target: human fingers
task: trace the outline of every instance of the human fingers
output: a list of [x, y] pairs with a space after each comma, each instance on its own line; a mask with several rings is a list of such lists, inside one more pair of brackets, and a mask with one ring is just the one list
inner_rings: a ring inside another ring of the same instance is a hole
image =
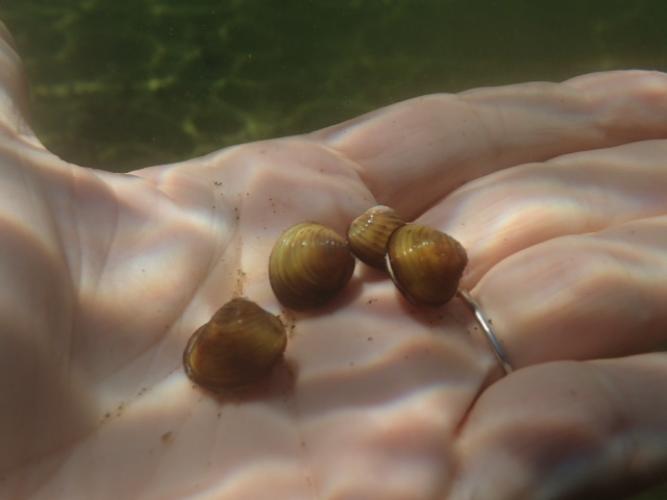
[[665, 342], [667, 318], [661, 305], [667, 291], [659, 279], [664, 268], [664, 250], [667, 245], [667, 201], [663, 194], [667, 184], [667, 173], [662, 162], [667, 143], [656, 139], [602, 150], [571, 154], [543, 163], [514, 167], [468, 184], [428, 212], [419, 220], [454, 234], [468, 248], [471, 266], [462, 281], [462, 288], [472, 289], [485, 314], [490, 318], [514, 365], [519, 366], [557, 359], [588, 359], [651, 351]]
[[512, 365], [518, 367], [560, 359], [591, 359], [640, 353], [659, 349], [667, 340], [667, 314], [664, 307], [667, 296], [667, 215], [634, 221], [598, 232], [584, 235], [559, 237], [534, 246], [513, 255], [492, 268], [472, 291], [504, 344]]
[[511, 255], [529, 247], [560, 236], [589, 233], [634, 220], [667, 213], [667, 170], [664, 166], [664, 158], [667, 153], [667, 141], [654, 139], [605, 149], [568, 154], [545, 162], [522, 165], [496, 172], [471, 182], [457, 190], [424, 214], [419, 220], [456, 236], [467, 249], [470, 261], [463, 284], [470, 289], [492, 267]]
[[[409, 100], [320, 131], [310, 136], [358, 163], [360, 174], [379, 201], [395, 207], [406, 217], [414, 217], [457, 187], [471, 180], [513, 165], [543, 160], [567, 153], [665, 136], [667, 132], [667, 76], [661, 73], [630, 71], [611, 75], [604, 73], [589, 76], [571, 84], [533, 83], [469, 91], [456, 95], [437, 94]], [[614, 85], [609, 89], [606, 85], [612, 78]]]
[[449, 497], [454, 500], [491, 498], [498, 499], [616, 498], [665, 477], [667, 470], [667, 400], [663, 383], [667, 376], [667, 354], [655, 353], [619, 359], [585, 362], [556, 362], [521, 370], [489, 387], [476, 402], [462, 428], [457, 445], [459, 464], [457, 479]]

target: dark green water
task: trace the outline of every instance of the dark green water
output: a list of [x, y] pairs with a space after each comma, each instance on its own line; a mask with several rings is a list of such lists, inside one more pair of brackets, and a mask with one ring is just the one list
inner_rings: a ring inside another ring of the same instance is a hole
[[48, 147], [66, 159], [86, 165], [121, 171], [135, 167], [183, 159], [236, 143], [312, 130], [405, 98], [426, 93], [530, 80], [560, 80], [589, 71], [633, 67], [667, 69], [667, 1], [609, 0], [542, 2], [534, 0], [479, 1], [281, 0], [174, 1], [157, 0], [7, 0], [0, 7], [0, 14], [16, 37], [33, 85], [33, 126]]
[[[0, 16], [14, 34], [32, 83], [33, 126], [45, 145], [65, 159], [81, 164], [117, 171], [189, 158], [232, 144], [313, 130], [393, 102], [421, 94], [532, 80], [560, 80], [589, 71], [634, 68], [667, 70], [667, 0], [563, 0], [556, 2], [529, 0], [442, 0], [438, 1], [342, 0], [233, 0], [221, 1], [199, 0], [7, 0], [0, 5]], [[634, 498], [646, 500], [667, 499], [667, 486]]]

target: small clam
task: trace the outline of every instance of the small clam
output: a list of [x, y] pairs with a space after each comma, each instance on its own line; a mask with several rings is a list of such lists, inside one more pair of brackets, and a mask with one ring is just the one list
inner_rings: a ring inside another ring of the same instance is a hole
[[385, 259], [387, 242], [394, 231], [405, 223], [391, 207], [379, 205], [371, 208], [352, 221], [348, 230], [348, 238], [352, 250], [357, 257], [368, 265], [381, 269], [385, 269]]
[[247, 299], [236, 298], [222, 306], [213, 316], [210, 321], [198, 329], [189, 340], [183, 355], [184, 370], [192, 381], [212, 391], [231, 391], [244, 388], [262, 379], [281, 358], [286, 346], [286, 334], [284, 326], [278, 318]]
[[467, 263], [467, 255], [461, 244], [449, 235], [428, 227], [416, 224], [406, 224], [398, 229], [391, 235], [387, 249], [387, 268], [393, 281], [408, 300], [416, 304], [436, 306], [446, 303], [456, 292], [460, 278]]
[[343, 289], [351, 278], [355, 264], [355, 260], [350, 250], [348, 242], [332, 229], [317, 223], [307, 222], [290, 227], [280, 236], [272, 251], [269, 262], [269, 277], [271, 286], [276, 296], [282, 304], [293, 309], [306, 309], [321, 306]]

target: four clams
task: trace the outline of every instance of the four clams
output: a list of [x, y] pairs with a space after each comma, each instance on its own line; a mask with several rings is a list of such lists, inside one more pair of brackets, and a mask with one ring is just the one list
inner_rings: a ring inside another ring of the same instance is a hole
[[[385, 268], [400, 291], [410, 302], [420, 305], [437, 306], [444, 304], [454, 296], [467, 261], [466, 252], [458, 241], [446, 234], [426, 226], [405, 223], [390, 207], [378, 206], [370, 209], [353, 221], [348, 230], [349, 242], [328, 227], [312, 222], [301, 223], [287, 229], [276, 242], [269, 259], [269, 280], [276, 297], [287, 307], [300, 310], [322, 306], [345, 287], [353, 274], [355, 259], [352, 253], [371, 266]], [[186, 373], [191, 380], [207, 389], [218, 392], [242, 389], [263, 379], [282, 358], [287, 339], [284, 325], [278, 318], [247, 299], [236, 298], [221, 307], [210, 320], [192, 335], [183, 354], [183, 361]]]
[[197, 384], [216, 392], [232, 391], [242, 389], [259, 381], [266, 376], [282, 357], [287, 339], [285, 328], [280, 320], [253, 302], [242, 298], [235, 298], [221, 307], [213, 316], [210, 321], [198, 329], [189, 340], [183, 356], [185, 371], [189, 378]]

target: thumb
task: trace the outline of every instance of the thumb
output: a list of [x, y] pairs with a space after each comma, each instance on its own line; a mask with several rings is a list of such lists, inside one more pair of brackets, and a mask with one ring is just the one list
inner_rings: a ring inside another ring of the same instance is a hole
[[28, 124], [28, 86], [22, 62], [16, 51], [14, 41], [7, 27], [0, 20], [0, 129], [16, 137], [34, 144], [38, 146], [39, 143]]

